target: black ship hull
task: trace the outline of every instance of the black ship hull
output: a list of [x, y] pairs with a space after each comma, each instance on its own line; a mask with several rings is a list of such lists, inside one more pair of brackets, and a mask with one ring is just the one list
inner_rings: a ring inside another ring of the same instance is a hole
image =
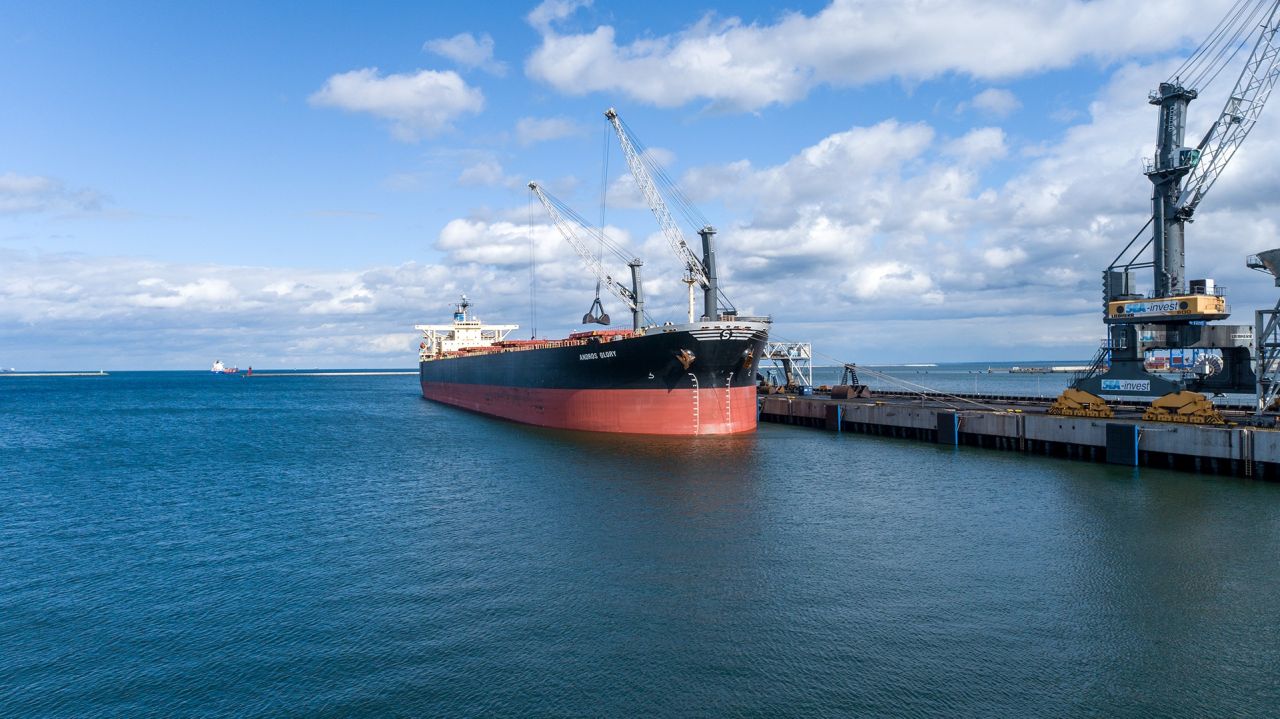
[[483, 352], [423, 359], [420, 363], [420, 380], [424, 397], [487, 414], [541, 426], [594, 431], [678, 435], [724, 434], [750, 431], [756, 429], [755, 374], [767, 340], [768, 325], [760, 322], [708, 322], [649, 328], [643, 335], [614, 338], [606, 336], [549, 342], [533, 347], [506, 347]]

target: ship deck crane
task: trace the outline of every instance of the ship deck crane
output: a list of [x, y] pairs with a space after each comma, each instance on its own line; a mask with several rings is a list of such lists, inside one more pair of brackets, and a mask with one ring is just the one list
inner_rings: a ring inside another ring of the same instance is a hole
[[[1209, 279], [1186, 282], [1184, 244], [1186, 224], [1254, 126], [1280, 75], [1280, 46], [1277, 42], [1279, 0], [1238, 0], [1202, 44], [1173, 75], [1149, 95], [1149, 103], [1159, 107], [1156, 154], [1144, 170], [1152, 185], [1152, 216], [1104, 272], [1104, 318], [1109, 335], [1089, 369], [1075, 379], [1069, 392], [1131, 396], [1164, 397], [1188, 390], [1249, 393], [1257, 384], [1252, 363], [1253, 325], [1210, 325], [1231, 315], [1222, 291]], [[1252, 50], [1221, 112], [1196, 148], [1184, 146], [1187, 107], [1252, 40]], [[1148, 349], [1202, 348], [1222, 351], [1222, 363], [1206, 363], [1200, 372], [1173, 381], [1145, 371], [1144, 360]], [[1149, 297], [1135, 292], [1133, 269], [1152, 268], [1153, 290]], [[1145, 243], [1133, 250], [1148, 226], [1153, 229]], [[1159, 401], [1149, 414], [1159, 415]], [[1151, 260], [1142, 259], [1150, 247]]]
[[[614, 108], [610, 108], [603, 113], [615, 130], [630, 170], [640, 190], [657, 221], [662, 232], [675, 254], [685, 265], [691, 289], [694, 282], [704, 291], [703, 320], [712, 321], [720, 318], [719, 300], [724, 296], [719, 292], [716, 271], [714, 244], [715, 229], [702, 218], [689, 202], [658, 168], [651, 168], [644, 155], [638, 148], [640, 144], [623, 122]], [[690, 248], [679, 225], [674, 218], [655, 183], [655, 175], [664, 180], [668, 189], [690, 218], [696, 217], [700, 226], [697, 231], [701, 239], [703, 256], [699, 258]], [[723, 314], [737, 314], [725, 297], [728, 308]], [[688, 320], [694, 321], [692, 309]]]
[[[608, 240], [602, 230], [597, 233], [575, 212], [562, 202], [548, 193], [537, 183], [530, 181], [528, 186], [546, 210], [557, 229], [567, 242], [577, 253], [587, 267], [607, 289], [620, 299], [633, 313], [633, 330], [640, 331], [644, 325], [644, 306], [641, 277], [642, 260], [635, 258], [627, 259], [621, 248]], [[612, 252], [625, 260], [631, 271], [631, 288], [626, 287], [615, 280], [601, 261], [591, 250], [579, 234], [577, 228], [581, 228], [595, 235], [595, 239], [610, 248]], [[598, 298], [584, 318], [583, 323], [595, 322], [608, 325], [609, 321], [608, 315], [602, 312], [598, 316], [593, 314], [599, 302]]]

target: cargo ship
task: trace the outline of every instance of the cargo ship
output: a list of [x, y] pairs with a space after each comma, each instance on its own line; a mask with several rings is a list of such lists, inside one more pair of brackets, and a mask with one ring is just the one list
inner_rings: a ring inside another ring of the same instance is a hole
[[215, 360], [211, 367], [210, 372], [216, 374], [238, 374], [238, 367], [227, 367], [219, 360]]
[[524, 423], [562, 429], [661, 435], [713, 435], [753, 431], [757, 427], [755, 375], [769, 331], [768, 319], [723, 316], [716, 321], [658, 325], [634, 330], [595, 330], [572, 333], [560, 340], [506, 340], [517, 325], [486, 325], [473, 317], [465, 295], [456, 307], [451, 325], [417, 325], [423, 333], [418, 366], [423, 397], [469, 410]]
[[[472, 315], [465, 294], [457, 305], [450, 325], [417, 325], [423, 334], [418, 362], [423, 397], [518, 422], [563, 429], [662, 435], [718, 435], [753, 431], [756, 427], [756, 369], [763, 358], [771, 319], [742, 316], [719, 290], [714, 247], [715, 229], [703, 221], [695, 225], [703, 255], [694, 254], [663, 200], [654, 178], [667, 179], [661, 169], [652, 167], [612, 107], [604, 113], [616, 132], [633, 176], [675, 254], [685, 267], [689, 296], [687, 323], [654, 323], [645, 312], [640, 270], [642, 263], [532, 180], [527, 187], [548, 212], [552, 223], [597, 279], [595, 298], [582, 323], [610, 324], [599, 298], [602, 286], [617, 296], [631, 312], [632, 329], [580, 331], [558, 340], [508, 340], [517, 325], [485, 325]], [[616, 280], [603, 263], [605, 249], [630, 268], [630, 287]], [[666, 185], [687, 212], [692, 206], [673, 184]], [[695, 286], [703, 289], [702, 313], [695, 311]], [[596, 248], [582, 237], [588, 233]]]

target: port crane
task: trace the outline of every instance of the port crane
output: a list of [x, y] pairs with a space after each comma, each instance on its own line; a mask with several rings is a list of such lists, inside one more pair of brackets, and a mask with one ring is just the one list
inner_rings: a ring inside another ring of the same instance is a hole
[[[642, 261], [638, 258], [628, 258], [621, 248], [607, 239], [602, 229], [598, 232], [592, 229], [581, 216], [562, 202], [545, 191], [537, 182], [531, 181], [527, 185], [544, 207], [557, 229], [567, 242], [577, 253], [587, 267], [607, 289], [620, 299], [633, 313], [633, 330], [640, 331], [644, 325], [644, 306], [641, 277]], [[593, 234], [598, 242], [626, 261], [631, 273], [631, 288], [627, 287], [615, 280], [611, 274], [579, 234], [579, 228]], [[584, 324], [596, 323], [606, 325], [610, 324], [610, 317], [604, 312], [598, 297], [582, 320]]]
[[[614, 108], [609, 108], [603, 113], [614, 129], [633, 177], [657, 221], [662, 232], [678, 259], [684, 263], [691, 292], [693, 284], [700, 286], [704, 292], [703, 321], [716, 321], [723, 315], [737, 315], [736, 310], [719, 291], [716, 270], [714, 243], [715, 230], [659, 167], [651, 167], [648, 159], [638, 147], [643, 147], [622, 120]], [[672, 215], [655, 182], [655, 177], [662, 181], [668, 192], [693, 224], [700, 225], [697, 231], [701, 239], [702, 257], [698, 257], [689, 246], [679, 225]], [[692, 300], [690, 305], [689, 322], [695, 321]], [[722, 312], [718, 304], [722, 297], [728, 307]]]
[[[1212, 279], [1186, 280], [1184, 246], [1186, 228], [1199, 205], [1255, 125], [1280, 74], [1279, 0], [1238, 0], [1210, 35], [1176, 72], [1148, 96], [1149, 103], [1160, 108], [1155, 157], [1146, 162], [1145, 174], [1152, 184], [1152, 216], [1103, 272], [1104, 318], [1109, 334], [1087, 371], [1080, 374], [1049, 411], [1056, 414], [1105, 417], [1112, 415], [1101, 395], [1155, 398], [1144, 418], [1159, 420], [1220, 423], [1221, 418], [1201, 392], [1253, 392], [1258, 381], [1253, 368], [1254, 325], [1213, 325], [1231, 314], [1222, 291]], [[1184, 146], [1187, 108], [1252, 39], [1252, 50], [1221, 112], [1196, 147]], [[1194, 348], [1220, 351], [1222, 356], [1210, 355], [1176, 381], [1148, 372], [1143, 364], [1147, 350]], [[1151, 268], [1154, 287], [1149, 297], [1136, 292], [1134, 270]], [[1137, 245], [1149, 226], [1151, 230], [1144, 244]]]

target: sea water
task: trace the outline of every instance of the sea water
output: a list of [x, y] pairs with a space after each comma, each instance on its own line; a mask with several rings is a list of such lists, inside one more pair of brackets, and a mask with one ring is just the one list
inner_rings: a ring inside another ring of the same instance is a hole
[[1254, 481], [1109, 466], [774, 425], [745, 436], [678, 439], [557, 432], [499, 421], [421, 400], [415, 377], [210, 376], [205, 373], [116, 373], [103, 378], [0, 378], [0, 717], [342, 716], [1275, 716], [1280, 713], [1280, 486]]

